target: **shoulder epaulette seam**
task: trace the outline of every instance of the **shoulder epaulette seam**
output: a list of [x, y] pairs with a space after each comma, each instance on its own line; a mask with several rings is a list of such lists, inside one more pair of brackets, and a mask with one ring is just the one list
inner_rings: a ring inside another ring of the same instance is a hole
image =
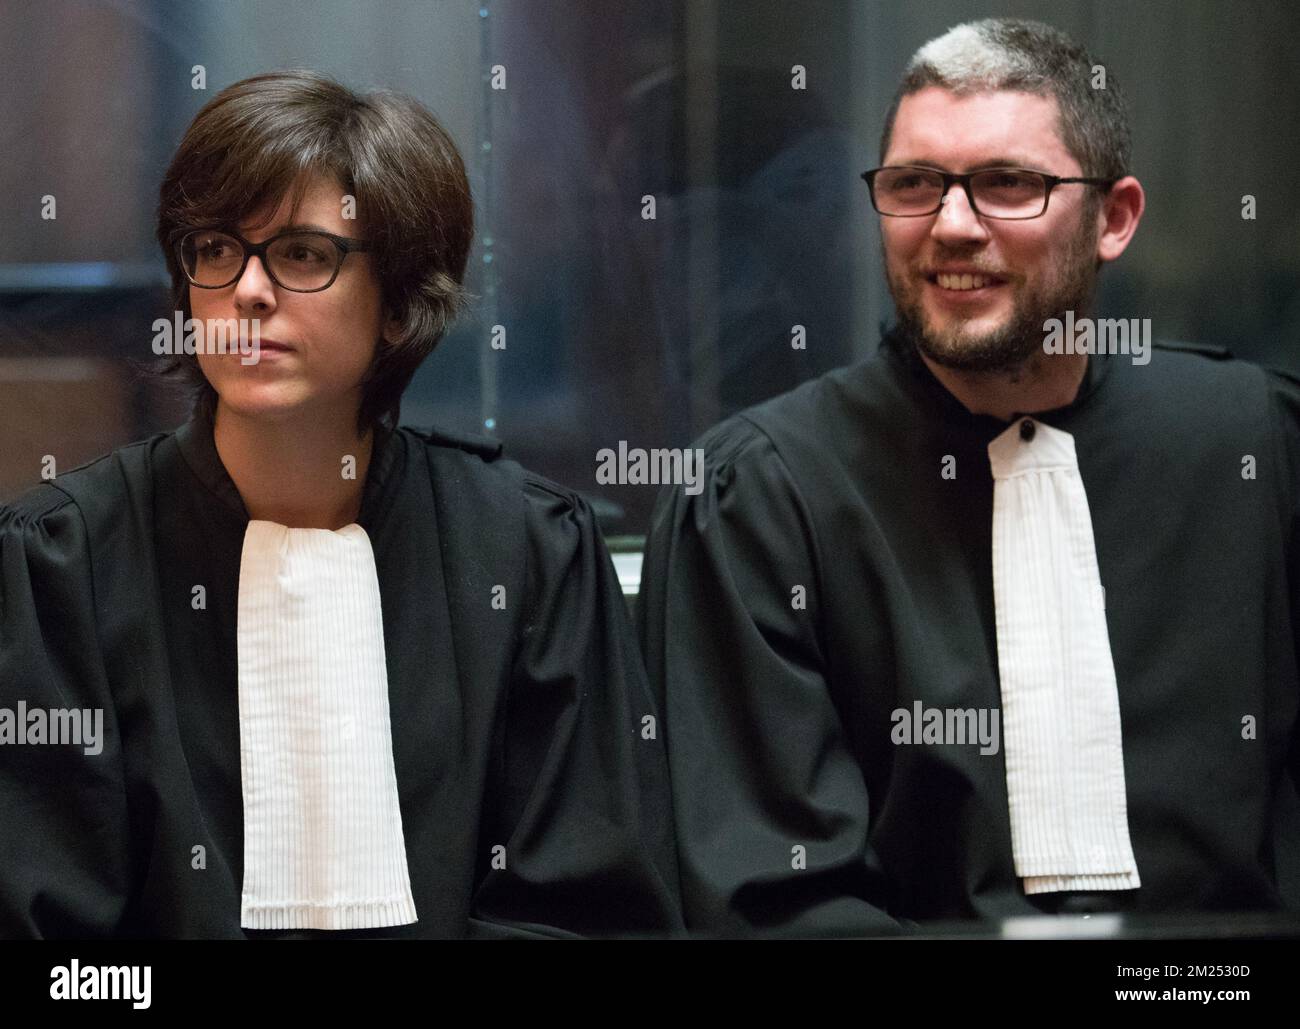
[[534, 486], [563, 500], [573, 503], [581, 501], [581, 495], [576, 491], [552, 480], [533, 472], [525, 470], [522, 477], [523, 485], [528, 486]]
[[503, 451], [502, 442], [487, 437], [453, 434], [433, 428], [423, 428], [409, 427], [428, 445], [453, 448], [478, 456], [486, 460], [492, 460], [500, 457]]
[[[42, 518], [55, 512], [70, 504], [76, 507], [76, 501], [68, 492], [60, 487], [52, 480], [46, 480], [26, 490], [20, 495], [0, 506], [15, 512], [21, 511], [33, 518]], [[50, 491], [40, 490], [41, 485], [51, 487]], [[36, 504], [37, 499], [49, 501], [48, 503]]]
[[1205, 344], [1177, 341], [1164, 340], [1162, 341], [1153, 341], [1152, 346], [1157, 349], [1170, 351], [1196, 354], [1218, 360], [1235, 360], [1234, 354], [1227, 348], [1211, 344]]

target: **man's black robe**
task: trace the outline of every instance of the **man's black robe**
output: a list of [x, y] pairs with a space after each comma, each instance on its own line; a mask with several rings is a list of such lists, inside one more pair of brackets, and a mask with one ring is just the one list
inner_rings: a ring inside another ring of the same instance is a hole
[[[659, 933], [679, 927], [662, 736], [642, 731], [652, 707], [620, 589], [589, 507], [577, 496], [499, 457], [496, 443], [403, 429], [378, 433], [358, 520], [371, 539], [381, 595], [396, 776], [417, 923], [321, 936], [448, 937], [516, 932]], [[199, 414], [179, 430], [127, 447], [34, 489], [0, 512], [0, 708], [103, 708], [106, 741], [98, 757], [70, 745], [0, 745], [0, 935], [219, 937], [266, 935], [239, 928], [243, 849], [236, 632], [239, 569], [247, 512], [217, 453], [209, 420]], [[195, 586], [204, 586], [206, 607], [194, 606]]]
[[979, 745], [894, 744], [896, 709], [1000, 709], [991, 555], [993, 484], [986, 447], [1008, 424], [968, 413], [907, 346], [890, 333], [876, 355], [735, 416], [704, 435], [705, 487], [696, 497], [675, 486], [660, 495], [644, 564], [639, 619], [650, 682], [664, 708], [687, 925], [709, 932], [863, 933], [887, 922], [1112, 909], [1142, 911], [1265, 909], [1300, 905], [1300, 804], [1297, 799], [1297, 641], [1300, 637], [1300, 388], [1296, 381], [1220, 355], [1157, 347], [1144, 367], [1123, 356], [1094, 357], [1074, 403], [1034, 417], [1073, 435], [1091, 512], [1120, 702], [1129, 824], [1142, 886], [1122, 894], [1026, 896], [1014, 871], [1003, 754], [981, 756]]

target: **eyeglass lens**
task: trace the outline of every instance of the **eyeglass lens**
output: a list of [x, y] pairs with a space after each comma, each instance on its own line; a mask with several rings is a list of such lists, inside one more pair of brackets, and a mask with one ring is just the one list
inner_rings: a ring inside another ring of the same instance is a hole
[[[979, 213], [993, 217], [1019, 218], [1038, 215], [1044, 209], [1047, 189], [1045, 180], [1036, 173], [1011, 169], [992, 169], [974, 174], [970, 181], [975, 207]], [[878, 210], [885, 214], [914, 215], [930, 213], [940, 208], [944, 191], [944, 179], [940, 173], [916, 168], [886, 168], [877, 173], [874, 180], [874, 195]]]
[[[321, 288], [334, 276], [342, 255], [329, 238], [318, 233], [302, 232], [281, 236], [271, 244], [266, 253], [269, 275], [283, 287], [295, 290], [309, 290]], [[216, 231], [202, 231], [189, 233], [182, 242], [181, 254], [185, 272], [199, 286], [220, 287], [232, 284], [239, 275], [244, 259], [242, 243], [230, 235]]]

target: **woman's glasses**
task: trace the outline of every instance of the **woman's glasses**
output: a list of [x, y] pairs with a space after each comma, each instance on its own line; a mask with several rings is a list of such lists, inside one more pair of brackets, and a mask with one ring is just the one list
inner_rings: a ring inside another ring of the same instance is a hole
[[335, 281], [347, 253], [372, 249], [366, 242], [319, 231], [294, 229], [278, 234], [256, 245], [233, 233], [215, 230], [196, 230], [186, 233], [177, 244], [180, 263], [189, 281], [200, 288], [217, 289], [228, 287], [241, 277], [250, 257], [260, 258], [269, 278], [281, 288], [296, 292], [317, 292], [327, 288]]

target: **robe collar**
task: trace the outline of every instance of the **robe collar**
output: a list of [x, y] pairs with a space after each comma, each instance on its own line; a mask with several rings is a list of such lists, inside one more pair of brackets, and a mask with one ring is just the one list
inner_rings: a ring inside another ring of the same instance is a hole
[[[912, 344], [903, 337], [896, 325], [886, 330], [882, 324], [883, 335], [880, 346], [903, 373], [907, 389], [924, 409], [934, 412], [944, 421], [977, 433], [987, 443], [1023, 415], [1017, 414], [1008, 421], [989, 415], [971, 413], [934, 375]], [[1075, 397], [1070, 403], [1054, 409], [1034, 413], [1030, 416], [1058, 428], [1065, 428], [1074, 416], [1095, 403], [1109, 377], [1115, 360], [1124, 359], [1102, 354], [1089, 355], [1083, 380]]]
[[[198, 404], [188, 421], [175, 431], [176, 440], [184, 460], [201, 484], [219, 503], [222, 509], [242, 525], [246, 525], [250, 518], [238, 490], [223, 464], [215, 444], [213, 420], [205, 405]], [[404, 463], [403, 447], [396, 431], [377, 424], [357, 523], [369, 532], [389, 507]]]

